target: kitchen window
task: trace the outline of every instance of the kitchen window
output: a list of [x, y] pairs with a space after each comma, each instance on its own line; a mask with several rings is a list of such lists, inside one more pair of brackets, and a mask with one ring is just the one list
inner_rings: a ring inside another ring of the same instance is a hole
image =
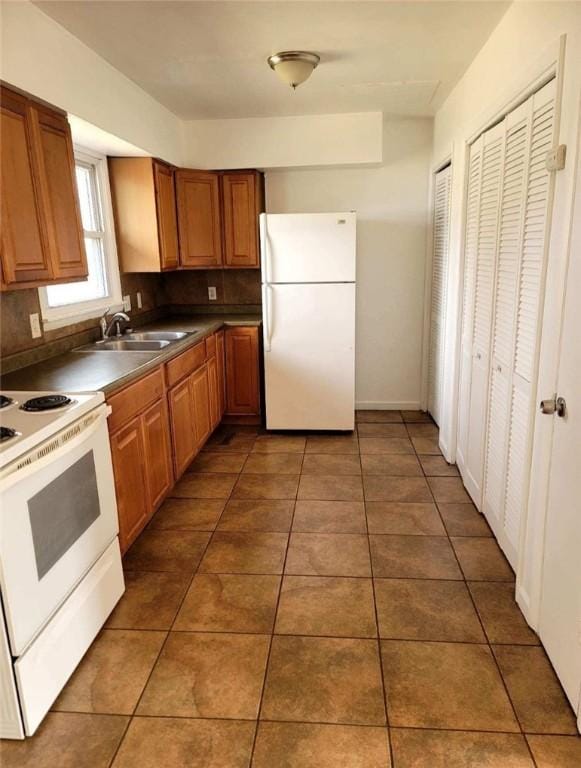
[[38, 288], [44, 327], [47, 330], [99, 316], [107, 309], [116, 310], [122, 308], [122, 298], [113, 223], [113, 217], [106, 157], [75, 147], [75, 172], [89, 273], [88, 278], [82, 281]]

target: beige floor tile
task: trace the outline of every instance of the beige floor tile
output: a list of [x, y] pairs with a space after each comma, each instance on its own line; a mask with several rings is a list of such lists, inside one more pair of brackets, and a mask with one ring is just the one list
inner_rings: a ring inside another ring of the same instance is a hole
[[133, 713], [166, 637], [166, 632], [104, 629], [100, 633], [87, 652], [53, 706], [55, 711], [67, 711], [129, 715]]
[[238, 474], [212, 473], [197, 474], [193, 473], [186, 473], [171, 491], [171, 496], [179, 498], [210, 499], [227, 499], [230, 495], [238, 477]]
[[280, 532], [289, 532], [293, 515], [294, 501], [290, 500], [249, 500], [231, 499], [227, 504], [218, 524], [218, 530], [233, 531]]
[[186, 472], [205, 473], [237, 473], [241, 471], [245, 463], [248, 454], [245, 452], [240, 453], [230, 452], [201, 452], [188, 468]]
[[524, 731], [528, 733], [561, 734], [577, 734], [574, 715], [543, 648], [538, 646], [499, 646], [492, 646], [518, 718]]
[[415, 410], [405, 410], [401, 412], [404, 422], [409, 423], [433, 423], [431, 417], [427, 412]]
[[395, 477], [375, 475], [364, 475], [363, 479], [365, 496], [365, 500], [369, 502], [378, 501], [411, 502], [432, 502], [432, 496], [424, 477]]
[[113, 764], [113, 768], [248, 768], [254, 736], [255, 724], [251, 722], [220, 720], [202, 720], [188, 719], [137, 717], [132, 720], [126, 736]]
[[380, 634], [382, 637], [405, 640], [423, 640], [485, 643], [486, 640], [466, 586], [463, 582], [453, 581], [413, 579], [375, 579], [375, 594]]
[[270, 637], [266, 635], [172, 632], [169, 636], [142, 696], [137, 712], [141, 715], [243, 719], [256, 719], [258, 711], [270, 641]]
[[355, 578], [284, 576], [277, 615], [275, 631], [279, 634], [332, 636], [337, 637], [373, 637], [377, 636], [372, 579]]
[[370, 577], [371, 573], [367, 537], [362, 535], [342, 534], [326, 534], [296, 533], [291, 534], [285, 570], [285, 574], [304, 575]]
[[355, 412], [356, 422], [359, 423], [400, 423], [403, 421], [401, 412], [397, 410], [358, 410]]
[[261, 722], [259, 726], [253, 761], [253, 768], [335, 768], [387, 768], [391, 765], [387, 729], [379, 727], [369, 727], [309, 724], [303, 723], [281, 723]]
[[491, 537], [492, 533], [483, 514], [480, 513], [472, 503], [440, 503], [437, 505], [449, 535], [454, 536]]
[[412, 455], [414, 452], [410, 438], [367, 437], [360, 439], [359, 444], [361, 455], [370, 454], [408, 454]]
[[403, 768], [534, 768], [524, 737], [519, 734], [487, 733], [391, 728], [390, 735], [396, 766]]
[[358, 533], [363, 534], [367, 533], [364, 502], [355, 501], [310, 501], [300, 500], [296, 502], [293, 523], [293, 531], [316, 533]]
[[438, 439], [439, 433], [438, 427], [434, 424], [428, 423], [406, 422], [406, 427], [410, 437]]
[[451, 503], [469, 503], [471, 500], [463, 485], [462, 480], [458, 477], [429, 477], [428, 482], [436, 502]]
[[303, 475], [361, 475], [361, 464], [358, 454], [324, 454], [306, 453], [304, 460], [302, 470]]
[[201, 499], [179, 498], [167, 498], [152, 519], [148, 528], [158, 530], [198, 530], [209, 531], [214, 530], [226, 503], [225, 499]]
[[581, 737], [577, 736], [547, 736], [529, 735], [527, 738], [536, 762], [537, 768], [578, 768], [581, 764]]
[[469, 582], [469, 587], [481, 620], [490, 643], [507, 644], [539, 645], [539, 639], [527, 624], [515, 600], [515, 588], [513, 583], [485, 582]]
[[259, 435], [256, 439], [251, 453], [269, 453], [273, 452], [282, 453], [301, 453], [305, 451], [306, 438], [301, 436], [289, 435], [268, 434], [264, 435]]
[[291, 475], [298, 475], [301, 471], [303, 457], [303, 453], [254, 453], [249, 456], [244, 467], [243, 473], [264, 474]]
[[367, 501], [366, 506], [368, 529], [370, 534], [433, 535], [445, 537], [446, 533], [436, 507], [433, 503], [395, 502], [371, 502]]
[[462, 580], [462, 575], [458, 566], [452, 548], [445, 537], [419, 536], [381, 535], [371, 535], [370, 540], [373, 573], [375, 577]]
[[392, 726], [518, 732], [519, 728], [490, 649], [487, 645], [435, 642], [419, 642], [382, 640], [383, 667], [388, 705], [389, 722]]
[[271, 633], [273, 629], [281, 577], [272, 575], [256, 575], [196, 574], [173, 627], [175, 631]]
[[261, 716], [267, 720], [276, 720], [365, 725], [385, 725], [385, 712], [378, 650], [376, 640], [356, 639], [316, 638], [274, 636], [265, 687]]
[[33, 737], [22, 740], [4, 740], [0, 742], [0, 765], [5, 768], [108, 768], [127, 726], [128, 717], [109, 715], [96, 715], [58, 712], [48, 714]]
[[420, 460], [424, 473], [428, 476], [458, 476], [458, 470], [456, 465], [448, 463], [443, 456], [423, 455]]
[[359, 445], [356, 433], [342, 435], [312, 435], [307, 438], [306, 449], [307, 453], [357, 454], [359, 451]]
[[451, 541], [465, 577], [467, 580], [480, 581], [514, 582], [514, 574], [495, 539], [491, 538], [451, 537]]
[[361, 459], [363, 473], [368, 475], [371, 474], [401, 476], [418, 476], [423, 477], [423, 473], [418, 459], [412, 455], [390, 454], [362, 454]]
[[191, 574], [154, 572], [125, 572], [125, 592], [105, 625], [109, 628], [122, 629], [167, 630], [171, 626], [191, 579]]
[[214, 534], [199, 568], [200, 573], [231, 573], [278, 574], [282, 573], [288, 538], [288, 534], [278, 533], [257, 533], [225, 532], [219, 531]]
[[406, 438], [408, 437], [408, 433], [404, 424], [384, 423], [367, 423], [359, 423], [357, 429], [359, 438], [368, 437]]
[[239, 499], [259, 500], [264, 499], [295, 499], [299, 481], [299, 475], [273, 474], [241, 474], [232, 494], [232, 498]]
[[203, 554], [211, 534], [207, 532], [175, 530], [166, 530], [160, 531], [147, 528], [138, 538], [129, 550], [124, 559], [124, 569], [134, 571], [164, 571], [193, 573], [197, 567]]
[[363, 489], [361, 477], [352, 475], [301, 475], [298, 493], [298, 499], [309, 500], [363, 501]]
[[439, 442], [437, 438], [423, 437], [412, 437], [411, 441], [416, 452], [420, 455], [441, 455], [441, 452], [439, 448]]

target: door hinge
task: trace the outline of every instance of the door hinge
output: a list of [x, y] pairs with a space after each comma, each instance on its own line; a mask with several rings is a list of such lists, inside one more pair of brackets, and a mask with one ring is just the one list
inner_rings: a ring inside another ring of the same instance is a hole
[[562, 144], [549, 151], [546, 155], [546, 168], [549, 172], [562, 170], [565, 168], [566, 158], [566, 152], [567, 148], [565, 144]]

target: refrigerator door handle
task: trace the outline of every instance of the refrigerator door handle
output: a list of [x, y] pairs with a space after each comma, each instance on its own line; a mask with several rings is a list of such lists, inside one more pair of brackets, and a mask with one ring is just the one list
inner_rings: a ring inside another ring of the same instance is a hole
[[272, 309], [272, 287], [268, 282], [263, 285], [263, 309], [264, 331], [264, 342], [265, 352], [271, 352], [272, 328], [272, 319], [271, 315]]

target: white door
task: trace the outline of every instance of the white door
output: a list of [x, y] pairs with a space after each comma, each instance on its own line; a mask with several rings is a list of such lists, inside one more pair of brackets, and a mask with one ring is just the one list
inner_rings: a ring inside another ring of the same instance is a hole
[[[581, 344], [579, 298], [581, 294], [581, 152], [578, 165], [569, 270], [566, 285], [566, 295], [558, 381], [558, 394], [565, 398], [567, 406], [565, 418], [547, 415], [541, 418], [554, 419], [554, 429], [544, 551], [539, 634], [568, 697], [578, 716], [578, 723], [581, 730], [581, 553]], [[554, 393], [544, 393], [548, 398]]]
[[333, 213], [295, 214], [261, 214], [260, 221], [262, 260], [262, 283], [354, 282], [356, 263], [356, 213]]
[[428, 394], [428, 409], [436, 424], [440, 423], [443, 371], [445, 347], [445, 333], [449, 240], [450, 197], [451, 191], [451, 165], [436, 173], [433, 236], [433, 245], [430, 318], [430, 340], [428, 374], [429, 383]]
[[322, 284], [310, 284], [263, 285], [266, 424], [268, 429], [352, 430], [354, 426], [354, 401], [355, 287], [354, 283]]

